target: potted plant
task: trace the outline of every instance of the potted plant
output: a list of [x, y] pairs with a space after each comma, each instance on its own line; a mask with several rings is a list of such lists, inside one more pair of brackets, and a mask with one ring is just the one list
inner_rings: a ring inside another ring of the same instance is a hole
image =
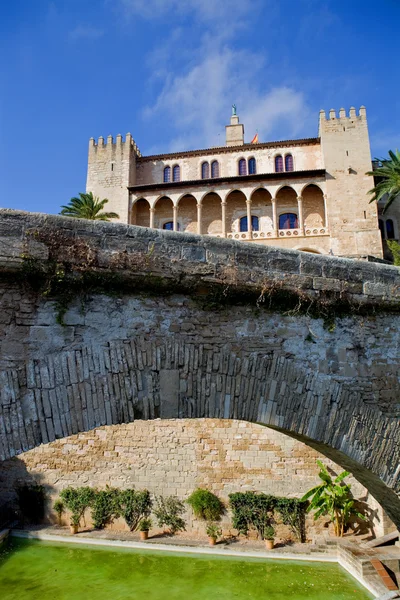
[[218, 524], [212, 521], [207, 523], [206, 532], [209, 540], [209, 544], [213, 546], [215, 545], [218, 538], [222, 535], [222, 531]]
[[141, 542], [142, 541], [144, 541], [148, 539], [149, 528], [150, 529], [152, 525], [152, 522], [150, 518], [144, 518], [140, 521], [139, 525], [139, 529]]
[[54, 511], [56, 512], [57, 516], [58, 525], [61, 526], [62, 522], [62, 515], [64, 512], [64, 506], [63, 502], [59, 499], [58, 499], [54, 502], [53, 507]]
[[264, 537], [265, 545], [267, 550], [272, 550], [274, 546], [275, 528], [271, 525], [267, 525], [264, 530]]
[[71, 512], [70, 523], [70, 530], [71, 534], [77, 534], [81, 519], [84, 517], [85, 510], [90, 507], [93, 501], [94, 493], [95, 493], [93, 489], [89, 487], [76, 488], [68, 487], [63, 490], [60, 494], [61, 499], [67, 509]]

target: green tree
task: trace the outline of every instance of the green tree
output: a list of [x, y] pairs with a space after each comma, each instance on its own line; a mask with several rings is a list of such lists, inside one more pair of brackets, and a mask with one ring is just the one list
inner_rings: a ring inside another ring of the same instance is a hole
[[391, 252], [392, 252], [394, 264], [396, 266], [400, 266], [400, 244], [395, 240], [387, 240], [387, 244]]
[[375, 201], [377, 202], [387, 195], [387, 199], [382, 212], [386, 212], [389, 207], [392, 203], [400, 194], [400, 153], [398, 149], [397, 152], [389, 151], [389, 158], [383, 159], [376, 159], [378, 166], [375, 170], [369, 172], [366, 174], [378, 178], [378, 183], [367, 193], [372, 194], [371, 202]]
[[123, 517], [131, 532], [132, 531], [136, 530], [142, 518], [148, 518], [151, 512], [152, 504], [150, 494], [148, 490], [136, 491], [133, 489], [127, 489], [121, 491], [119, 495], [119, 514]]
[[112, 212], [102, 212], [106, 203], [108, 202], [108, 199], [101, 200], [93, 195], [92, 191], [87, 193], [79, 193], [79, 197], [72, 197], [69, 204], [61, 207], [62, 209], [60, 214], [71, 217], [95, 220], [109, 221], [110, 219], [119, 218], [119, 214]]
[[322, 483], [309, 490], [301, 499], [302, 502], [307, 500], [311, 501], [306, 512], [315, 511], [314, 520], [317, 520], [321, 516], [329, 516], [334, 525], [335, 535], [342, 538], [346, 526], [352, 517], [356, 516], [361, 519], [365, 520], [365, 517], [355, 509], [355, 503], [351, 491], [351, 486], [342, 481], [351, 474], [345, 470], [333, 480], [325, 465], [320, 461], [316, 461], [320, 469], [319, 476], [322, 481]]

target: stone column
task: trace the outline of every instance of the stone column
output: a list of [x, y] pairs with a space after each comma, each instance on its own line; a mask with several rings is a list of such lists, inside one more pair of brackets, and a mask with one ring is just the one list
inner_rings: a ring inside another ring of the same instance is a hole
[[227, 235], [226, 228], [226, 201], [222, 199], [221, 203], [222, 223], [222, 237], [226, 238], [226, 233]]
[[150, 228], [154, 228], [155, 208], [150, 207], [150, 222], [149, 226]]
[[272, 198], [271, 201], [272, 202], [273, 228], [275, 237], [278, 237], [278, 228], [277, 209], [277, 202], [276, 198]]
[[247, 200], [246, 199], [247, 213], [247, 222], [248, 228], [247, 232], [248, 234], [248, 238], [252, 239], [252, 232], [251, 213], [251, 199]]
[[197, 232], [198, 234], [202, 234], [202, 228], [201, 224], [202, 218], [202, 207], [201, 202], [197, 201]]
[[303, 200], [301, 196], [297, 196], [298, 210], [298, 228], [300, 231], [300, 235], [304, 235], [304, 228], [303, 207]]
[[324, 201], [324, 226], [327, 230], [328, 228], [328, 220], [327, 201], [327, 195], [325, 194], [323, 195]]
[[178, 206], [174, 205], [173, 206], [173, 231], [178, 231], [178, 223], [177, 219], [178, 215]]

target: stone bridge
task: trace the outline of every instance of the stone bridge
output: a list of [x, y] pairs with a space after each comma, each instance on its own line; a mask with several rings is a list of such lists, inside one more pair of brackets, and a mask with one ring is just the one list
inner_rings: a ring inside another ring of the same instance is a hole
[[400, 526], [400, 438], [399, 413], [400, 271], [395, 267], [241, 243], [216, 238], [3, 210], [0, 214], [0, 457], [1, 461], [52, 440], [107, 424], [118, 424], [139, 419], [203, 417], [245, 420], [269, 426], [300, 440], [347, 468], [378, 500], [395, 523]]

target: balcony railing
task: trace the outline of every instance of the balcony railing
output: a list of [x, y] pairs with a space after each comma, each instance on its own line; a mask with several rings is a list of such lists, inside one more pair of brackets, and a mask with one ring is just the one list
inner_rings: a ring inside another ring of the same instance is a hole
[[[233, 232], [228, 232], [226, 236], [229, 239], [243, 240], [260, 239], [271, 239], [294, 238], [318, 236], [326, 236], [330, 234], [326, 227], [319, 227], [317, 228], [305, 228], [303, 232], [301, 229], [286, 229], [278, 230], [277, 234], [273, 231]], [[219, 237], [223, 237], [222, 234], [210, 234]]]

